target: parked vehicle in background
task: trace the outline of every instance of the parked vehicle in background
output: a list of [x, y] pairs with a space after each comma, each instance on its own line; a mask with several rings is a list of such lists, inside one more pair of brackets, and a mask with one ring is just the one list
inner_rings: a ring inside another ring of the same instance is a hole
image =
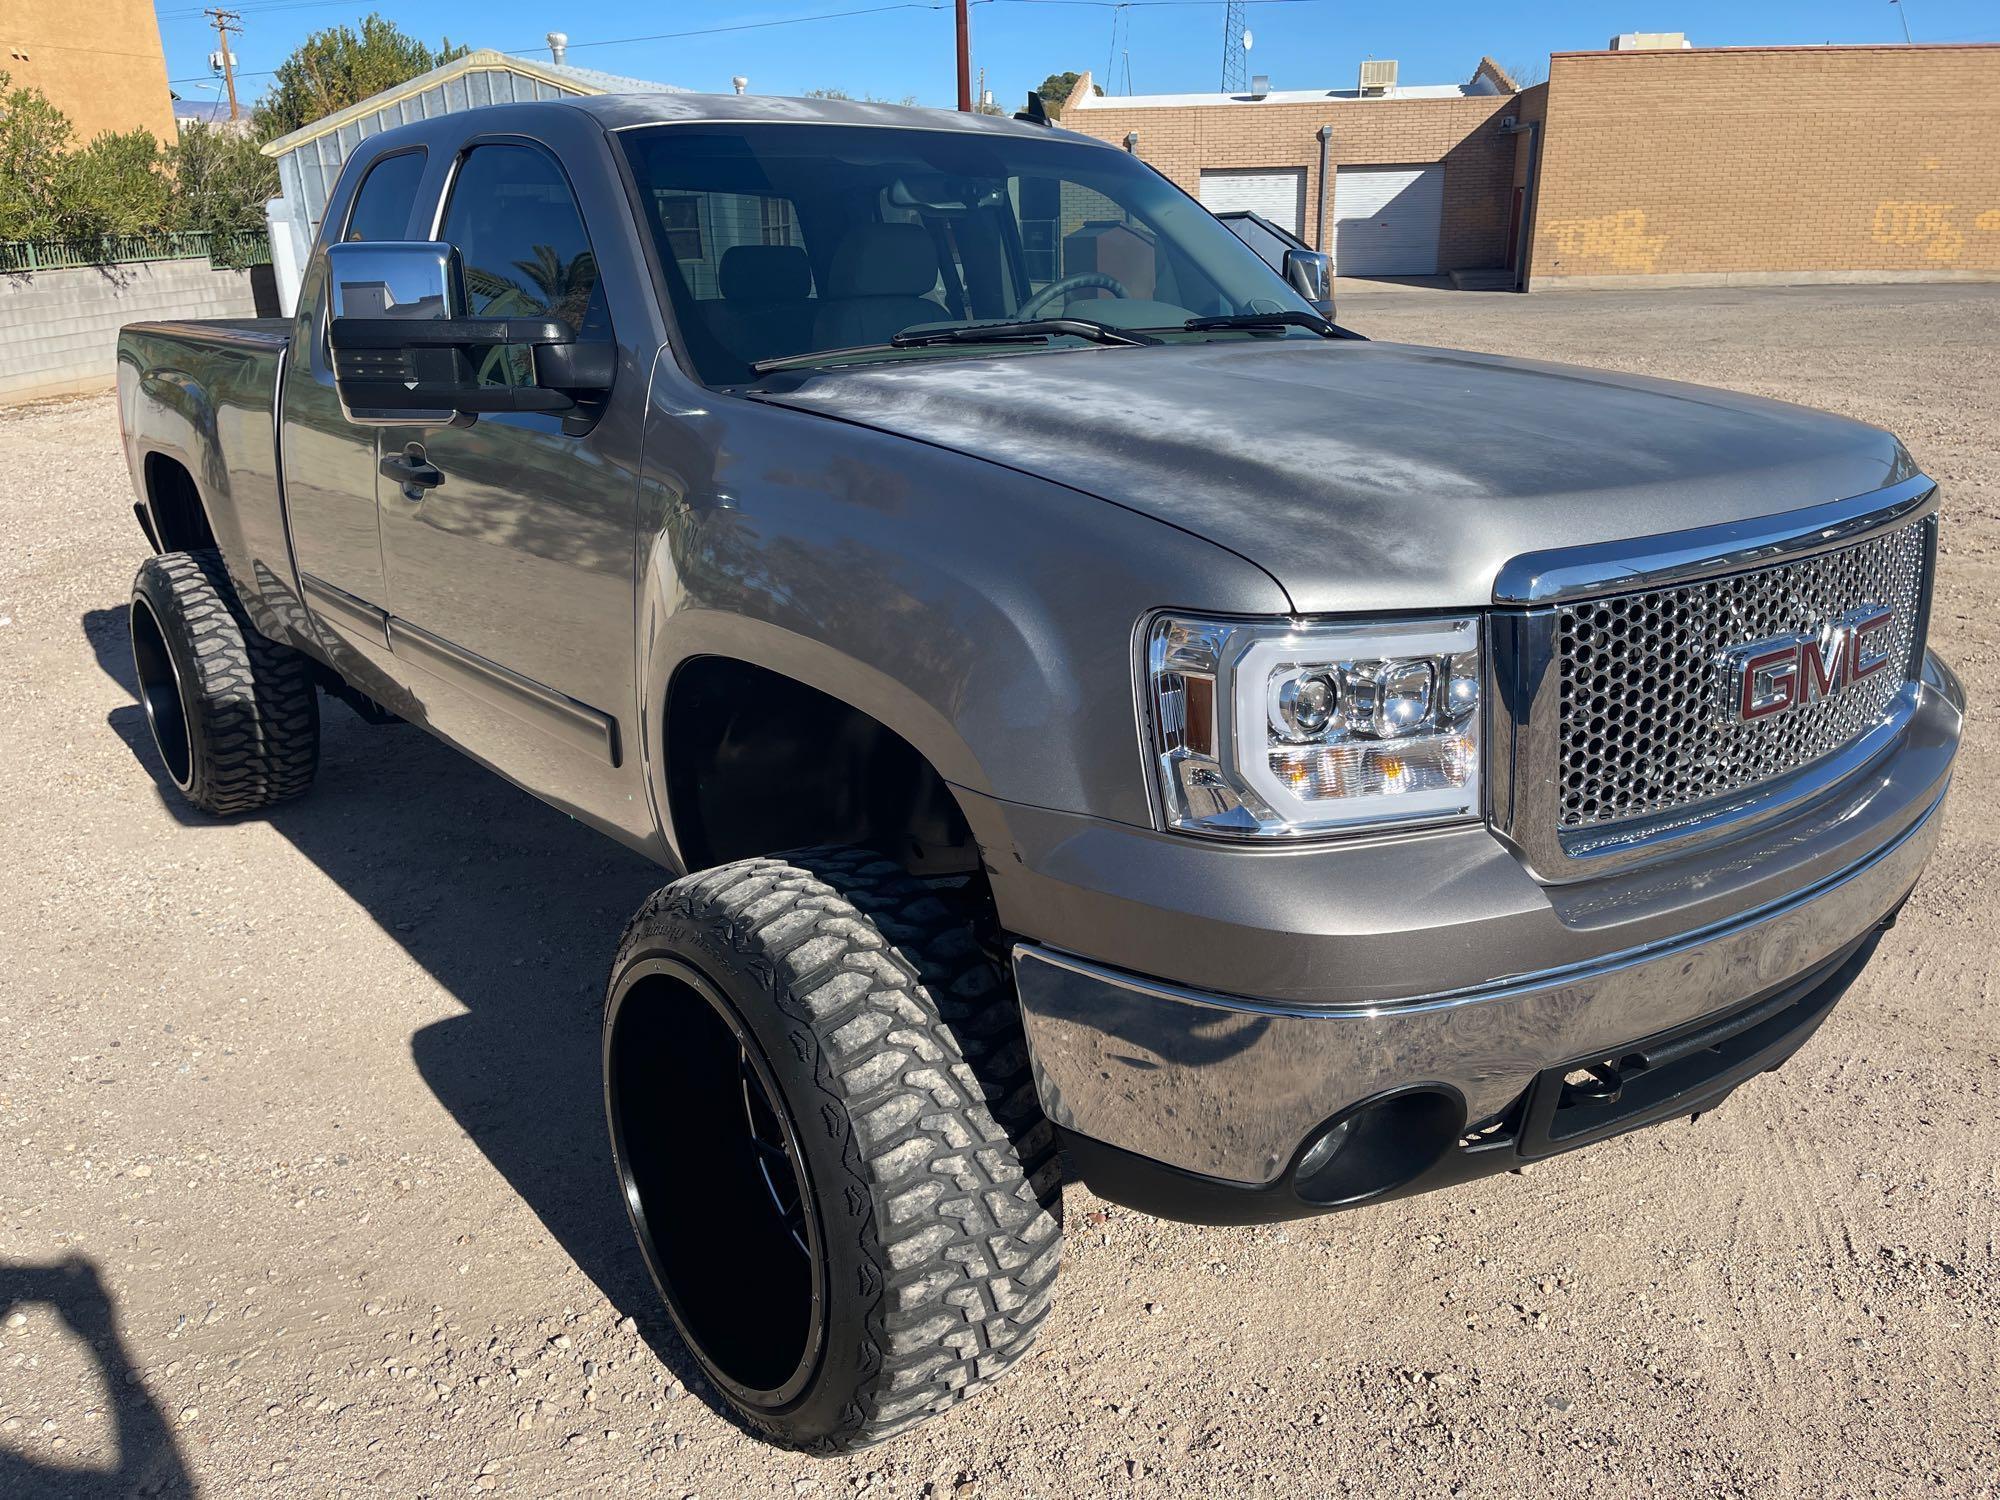
[[1308, 300], [1315, 310], [1331, 320], [1335, 312], [1332, 280], [1337, 271], [1331, 255], [1314, 251], [1297, 235], [1250, 209], [1220, 211], [1215, 216]]
[[672, 878], [631, 920], [610, 970], [602, 1051], [615, 1176], [671, 1316], [726, 1401], [759, 1432], [810, 1449], [859, 1447], [949, 1407], [1017, 1362], [1047, 1312], [1062, 1239], [1058, 1148], [1095, 1192], [1154, 1213], [1220, 1224], [1284, 1218], [1412, 1194], [1706, 1109], [1804, 1043], [1863, 966], [1933, 848], [1964, 696], [1926, 644], [1937, 492], [1893, 435], [1823, 414], [1722, 391], [1347, 336], [1200, 206], [1125, 152], [1031, 124], [856, 104], [674, 96], [493, 107], [370, 138], [348, 159], [290, 323], [134, 324], [121, 339], [120, 412], [150, 558], [131, 602], [137, 674], [166, 773], [198, 809], [244, 813], [305, 791], [314, 773], [319, 693], [421, 725], [563, 810], [658, 860]]

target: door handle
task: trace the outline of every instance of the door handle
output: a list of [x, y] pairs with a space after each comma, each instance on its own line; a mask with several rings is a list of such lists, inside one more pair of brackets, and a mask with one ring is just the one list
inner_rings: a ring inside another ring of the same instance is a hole
[[428, 490], [442, 484], [445, 479], [443, 472], [428, 461], [422, 445], [411, 443], [402, 454], [385, 457], [379, 462], [379, 473], [399, 485], [404, 498], [411, 501], [421, 501]]

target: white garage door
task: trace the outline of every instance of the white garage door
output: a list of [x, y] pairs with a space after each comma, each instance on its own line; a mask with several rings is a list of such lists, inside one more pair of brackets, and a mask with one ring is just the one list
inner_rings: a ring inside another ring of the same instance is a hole
[[1297, 235], [1302, 233], [1305, 191], [1304, 169], [1203, 169], [1199, 177], [1199, 199], [1213, 213], [1250, 210]]
[[1437, 273], [1444, 170], [1441, 164], [1415, 167], [1339, 167], [1335, 173], [1336, 269], [1343, 276], [1429, 275]]

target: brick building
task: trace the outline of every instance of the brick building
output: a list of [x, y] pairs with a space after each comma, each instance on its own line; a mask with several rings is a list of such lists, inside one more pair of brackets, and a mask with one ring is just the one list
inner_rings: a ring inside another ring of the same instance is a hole
[[1212, 208], [1253, 207], [1334, 253], [1341, 275], [1501, 272], [1496, 283], [1544, 286], [1867, 280], [2000, 279], [2000, 45], [1688, 48], [1678, 35], [1618, 38], [1610, 50], [1554, 54], [1548, 82], [1523, 90], [1487, 60], [1466, 84], [1388, 90], [1371, 96], [1343, 90], [1105, 98], [1093, 94], [1087, 74], [1064, 106], [1063, 127], [1124, 143]]
[[1507, 264], [1516, 144], [1499, 129], [1502, 118], [1515, 112], [1515, 85], [1503, 70], [1486, 58], [1466, 84], [1395, 87], [1364, 95], [1359, 89], [1105, 97], [1095, 95], [1090, 75], [1085, 73], [1063, 107], [1062, 127], [1114, 142], [1129, 142], [1139, 155], [1212, 209], [1252, 208], [1321, 248], [1334, 248], [1342, 274], [1411, 275], [1499, 267]]
[[1560, 53], [1551, 58], [1549, 82], [1522, 97], [1523, 112], [1546, 115], [1530, 270], [1536, 286], [1769, 281], [2000, 279], [2000, 45], [1885, 45]]
[[12, 86], [37, 88], [71, 120], [77, 146], [106, 131], [148, 130], [165, 142], [173, 142], [177, 131], [160, 33], [152, 0], [101, 0], [85, 7], [61, 0], [7, 0], [0, 7], [0, 71], [11, 75]]

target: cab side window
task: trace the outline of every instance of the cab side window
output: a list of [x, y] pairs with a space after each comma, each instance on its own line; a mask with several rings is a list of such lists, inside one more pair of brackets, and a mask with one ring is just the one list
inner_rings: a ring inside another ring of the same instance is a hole
[[342, 239], [349, 242], [386, 240], [396, 241], [408, 238], [411, 209], [426, 163], [426, 152], [418, 150], [399, 152], [382, 158], [370, 167], [353, 200]]

